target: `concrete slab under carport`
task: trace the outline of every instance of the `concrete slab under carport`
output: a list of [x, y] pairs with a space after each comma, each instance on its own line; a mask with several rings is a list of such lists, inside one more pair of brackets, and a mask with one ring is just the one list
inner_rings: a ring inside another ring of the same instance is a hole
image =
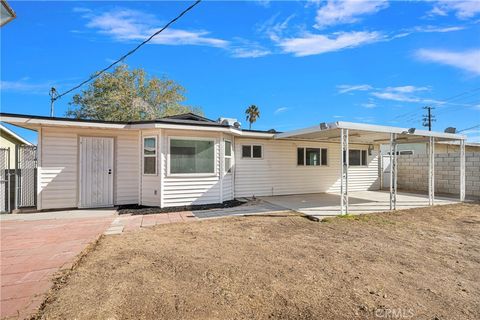
[[[340, 215], [341, 210], [340, 205], [340, 194], [332, 193], [314, 193], [310, 194], [305, 194], [259, 197], [265, 201], [284, 208], [289, 209], [320, 219], [326, 217]], [[359, 214], [390, 211], [390, 194], [386, 191], [354, 191], [349, 193], [349, 214]], [[428, 195], [403, 192], [397, 192], [397, 210], [424, 207], [429, 206]], [[458, 199], [446, 197], [435, 197], [435, 205], [441, 205], [459, 203]]]

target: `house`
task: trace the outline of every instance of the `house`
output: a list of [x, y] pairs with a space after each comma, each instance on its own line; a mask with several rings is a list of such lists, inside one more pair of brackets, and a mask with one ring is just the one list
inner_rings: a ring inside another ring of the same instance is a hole
[[[215, 121], [192, 114], [187, 114], [150, 121], [115, 122], [1, 113], [1, 121], [38, 131], [38, 166], [37, 209], [80, 208], [105, 207], [129, 204], [166, 207], [218, 203], [242, 197], [316, 193], [331, 192], [340, 194], [342, 212], [348, 212], [348, 191], [376, 190], [380, 188], [381, 175], [378, 164], [380, 144], [391, 141], [394, 151], [398, 143], [426, 141], [460, 141], [464, 152], [464, 135], [426, 131], [346, 122], [322, 123], [313, 127], [281, 133], [273, 131], [245, 130], [230, 121]], [[392, 183], [390, 202], [395, 208], [396, 194], [396, 184]], [[464, 190], [464, 169], [458, 179]], [[397, 176], [392, 170], [392, 178]], [[433, 189], [429, 196], [433, 198]]]
[[[398, 145], [398, 151], [400, 155], [407, 155], [428, 154], [428, 143], [406, 143]], [[435, 144], [435, 154], [458, 153], [460, 148], [459, 141], [440, 141]], [[465, 152], [480, 152], [480, 143], [470, 142], [465, 142]], [[389, 150], [389, 144], [385, 144], [381, 146], [381, 150], [380, 148], [382, 154], [388, 154]]]
[[9, 149], [9, 160], [10, 158], [9, 167], [11, 169], [15, 169], [16, 157], [16, 146], [21, 145], [27, 145], [31, 146], [33, 144], [28, 141], [8, 128], [0, 124], [0, 149]]

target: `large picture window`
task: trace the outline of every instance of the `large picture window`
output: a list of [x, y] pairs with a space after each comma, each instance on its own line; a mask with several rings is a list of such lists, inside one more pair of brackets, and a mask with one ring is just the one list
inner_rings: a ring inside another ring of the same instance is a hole
[[327, 165], [328, 154], [328, 150], [325, 148], [297, 148], [297, 165], [302, 166], [318, 166], [322, 165], [323, 166]]
[[143, 140], [143, 173], [146, 175], [155, 175], [156, 173], [157, 162], [157, 158], [156, 137], [145, 137]]
[[198, 140], [176, 139], [170, 139], [170, 161], [169, 166], [171, 174], [211, 174], [215, 173], [215, 144], [213, 140]]
[[[362, 150], [350, 149], [349, 152], [349, 165], [352, 166], [364, 166], [368, 165], [367, 160], [367, 150]], [[344, 152], [344, 161], [345, 159], [345, 150]]]

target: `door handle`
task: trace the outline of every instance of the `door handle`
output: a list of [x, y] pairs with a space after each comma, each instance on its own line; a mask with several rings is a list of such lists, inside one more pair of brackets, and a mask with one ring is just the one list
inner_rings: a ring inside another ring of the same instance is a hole
[[108, 172], [109, 175], [112, 174], [112, 169], [109, 169]]

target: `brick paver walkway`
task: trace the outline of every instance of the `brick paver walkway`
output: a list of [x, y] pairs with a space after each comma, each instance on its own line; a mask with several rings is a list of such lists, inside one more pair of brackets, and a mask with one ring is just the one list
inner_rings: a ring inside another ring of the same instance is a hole
[[0, 311], [0, 317], [26, 318], [38, 308], [52, 285], [52, 275], [61, 268], [69, 267], [78, 255], [87, 245], [93, 241], [109, 227], [114, 217], [103, 217], [97, 218], [26, 221], [1, 221], [1, 248], [0, 253], [1, 269], [0, 276], [1, 280]]

